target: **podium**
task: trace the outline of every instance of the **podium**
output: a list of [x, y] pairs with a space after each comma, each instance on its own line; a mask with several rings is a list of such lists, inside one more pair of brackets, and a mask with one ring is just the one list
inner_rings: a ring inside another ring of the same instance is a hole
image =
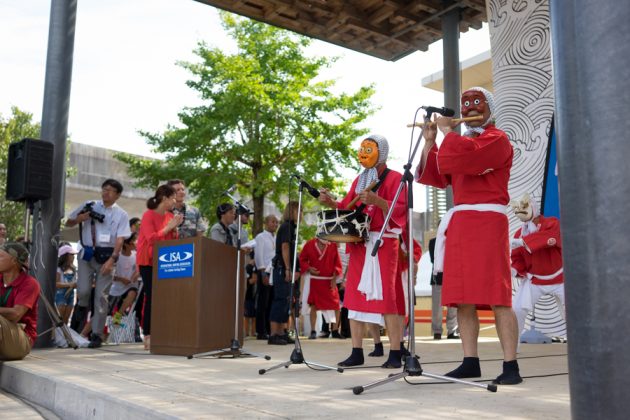
[[205, 237], [196, 237], [177, 240], [161, 241], [154, 246], [153, 265], [151, 331], [151, 354], [187, 356], [228, 347], [234, 336], [234, 321], [238, 322], [239, 342], [243, 343], [243, 330], [242, 326], [244, 294], [246, 289], [244, 279], [244, 254], [242, 250], [239, 296], [238, 317], [235, 317], [235, 308], [237, 249]]

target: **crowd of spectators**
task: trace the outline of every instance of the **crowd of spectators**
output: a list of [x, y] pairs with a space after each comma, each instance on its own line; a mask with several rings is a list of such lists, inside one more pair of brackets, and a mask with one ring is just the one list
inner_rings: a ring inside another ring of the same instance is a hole
[[[117, 203], [123, 191], [123, 185], [113, 178], [102, 182], [100, 199], [85, 201], [69, 213], [65, 223], [66, 227], [78, 226], [79, 243], [60, 242], [58, 247], [54, 303], [63, 322], [90, 341], [88, 347], [97, 348], [106, 343], [111, 327], [120, 325], [126, 316], [134, 315], [135, 342], [144, 341], [145, 348], [150, 350], [153, 259], [153, 249], [158, 241], [205, 235], [227, 245], [241, 248], [246, 254], [241, 268], [245, 271], [244, 335], [267, 341], [271, 344], [293, 343], [288, 306], [299, 296], [299, 265], [295, 276], [294, 295], [290, 297], [291, 283], [291, 266], [295, 241], [296, 202], [289, 203], [284, 211], [280, 228], [278, 219], [274, 214], [265, 215], [263, 231], [250, 241], [249, 222], [253, 213], [231, 203], [222, 203], [216, 210], [216, 221], [210, 229], [200, 210], [186, 202], [186, 189], [184, 181], [175, 179], [159, 186], [146, 203], [147, 210], [139, 217], [132, 217]], [[0, 286], [0, 329], [3, 333], [0, 342], [0, 359], [19, 359], [27, 355], [36, 337], [37, 306], [40, 288], [36, 280], [28, 274], [29, 249], [20, 243], [7, 241], [7, 227], [0, 222], [0, 276], [4, 280]], [[333, 332], [339, 337], [338, 323]], [[18, 328], [5, 327], [6, 322]]]

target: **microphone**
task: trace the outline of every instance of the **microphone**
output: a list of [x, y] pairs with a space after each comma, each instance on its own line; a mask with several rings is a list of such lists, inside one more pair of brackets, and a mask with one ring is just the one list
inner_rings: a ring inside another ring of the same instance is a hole
[[225, 191], [224, 191], [222, 195], [230, 195], [237, 187], [237, 185], [235, 184], [233, 185]]
[[434, 113], [438, 113], [446, 117], [452, 117], [455, 115], [455, 111], [452, 109], [444, 107], [422, 106], [421, 108], [425, 110], [428, 114]]
[[299, 180], [301, 185], [305, 187], [309, 193], [309, 194], [315, 198], [317, 198], [320, 196], [320, 192], [316, 189], [310, 185], [302, 178], [297, 174], [293, 174], [292, 176]]

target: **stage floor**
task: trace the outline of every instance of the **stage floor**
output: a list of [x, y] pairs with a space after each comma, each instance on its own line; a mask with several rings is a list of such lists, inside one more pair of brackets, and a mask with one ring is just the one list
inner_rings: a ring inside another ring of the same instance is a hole
[[[47, 409], [64, 419], [240, 418], [386, 418], [443, 419], [476, 418], [527, 419], [570, 419], [570, 406], [566, 344], [522, 344], [519, 361], [524, 382], [517, 386], [500, 386], [496, 393], [462, 384], [441, 383], [427, 376], [407, 378], [412, 385], [403, 379], [354, 395], [351, 388], [379, 380], [399, 371], [379, 368], [386, 358], [366, 358], [366, 368], [346, 369], [344, 373], [334, 371], [315, 371], [303, 364], [282, 368], [260, 375], [258, 371], [288, 360], [294, 346], [270, 346], [264, 341], [245, 339], [244, 349], [272, 356], [270, 361], [255, 357], [227, 358], [197, 358], [190, 360], [184, 357], [149, 355], [140, 344], [103, 347], [99, 349], [62, 349], [36, 350], [23, 361], [0, 364], [0, 385], [4, 390]], [[423, 369], [428, 373], [441, 375], [457, 366], [462, 357], [460, 340], [436, 341], [429, 337], [418, 337], [416, 348]], [[316, 363], [334, 365], [350, 354], [351, 340], [326, 339], [307, 340], [301, 340], [305, 358]], [[480, 352], [483, 380], [491, 380], [501, 372], [500, 344], [496, 338], [480, 338]], [[367, 338], [364, 342], [367, 355], [374, 345]]]

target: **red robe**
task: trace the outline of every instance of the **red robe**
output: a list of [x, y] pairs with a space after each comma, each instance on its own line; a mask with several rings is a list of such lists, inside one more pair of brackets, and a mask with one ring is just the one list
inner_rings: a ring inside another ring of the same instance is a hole
[[[347, 251], [350, 255], [346, 281], [346, 290], [344, 300], [344, 306], [350, 310], [362, 312], [386, 314], [397, 314], [396, 295], [396, 287], [399, 241], [397, 237], [391, 238], [384, 237], [377, 255], [379, 261], [383, 295], [383, 300], [366, 300], [365, 295], [357, 289], [360, 281], [366, 254], [366, 245], [362, 243], [347, 243]], [[387, 200], [390, 208], [400, 182], [402, 175], [398, 172], [391, 170], [380, 187], [376, 192], [378, 196]], [[395, 229], [404, 230], [406, 223], [406, 186], [394, 204], [394, 210], [387, 229]], [[381, 209], [371, 204], [364, 209], [364, 213], [368, 214], [371, 218], [370, 231], [379, 233], [384, 223], [385, 215]], [[339, 209], [345, 209], [347, 204], [356, 196], [355, 188], [358, 181], [358, 176], [354, 181], [348, 193], [338, 205]], [[372, 252], [372, 245], [370, 245], [367, 252]], [[356, 205], [361, 205], [360, 200]]]
[[337, 244], [329, 242], [322, 252], [317, 246], [317, 239], [312, 239], [306, 242], [299, 256], [300, 268], [302, 275], [308, 272], [309, 268], [314, 266], [320, 273], [312, 276], [325, 277], [333, 277], [327, 280], [310, 278], [310, 290], [308, 298], [308, 304], [315, 306], [317, 310], [339, 310], [339, 296], [335, 280], [342, 272], [342, 263], [339, 254]]
[[[512, 299], [508, 221], [507, 216], [493, 211], [459, 211], [454, 213], [447, 230], [443, 278], [442, 301], [443, 305], [474, 304], [481, 306], [494, 305], [511, 306]], [[488, 203], [505, 205], [509, 202], [508, 183], [512, 164], [513, 150], [506, 134], [490, 124], [483, 134], [475, 138], [462, 136], [454, 132], [446, 135], [439, 149], [435, 145], [429, 152], [425, 166], [418, 167], [416, 178], [420, 183], [440, 188], [452, 186], [455, 205]]]
[[[513, 249], [511, 254], [512, 266], [520, 276], [525, 277], [527, 273], [545, 276], [551, 275], [557, 272], [563, 267], [562, 260], [562, 245], [560, 233], [560, 224], [558, 219], [554, 217], [547, 218], [540, 215], [537, 225], [538, 231], [527, 235], [522, 238], [527, 247], [520, 247]], [[536, 276], [532, 277], [532, 284], [543, 285], [559, 284], [563, 283], [563, 275], [562, 273], [552, 279], [546, 280], [538, 279]], [[521, 238], [522, 236], [522, 227], [515, 234], [515, 238]]]

